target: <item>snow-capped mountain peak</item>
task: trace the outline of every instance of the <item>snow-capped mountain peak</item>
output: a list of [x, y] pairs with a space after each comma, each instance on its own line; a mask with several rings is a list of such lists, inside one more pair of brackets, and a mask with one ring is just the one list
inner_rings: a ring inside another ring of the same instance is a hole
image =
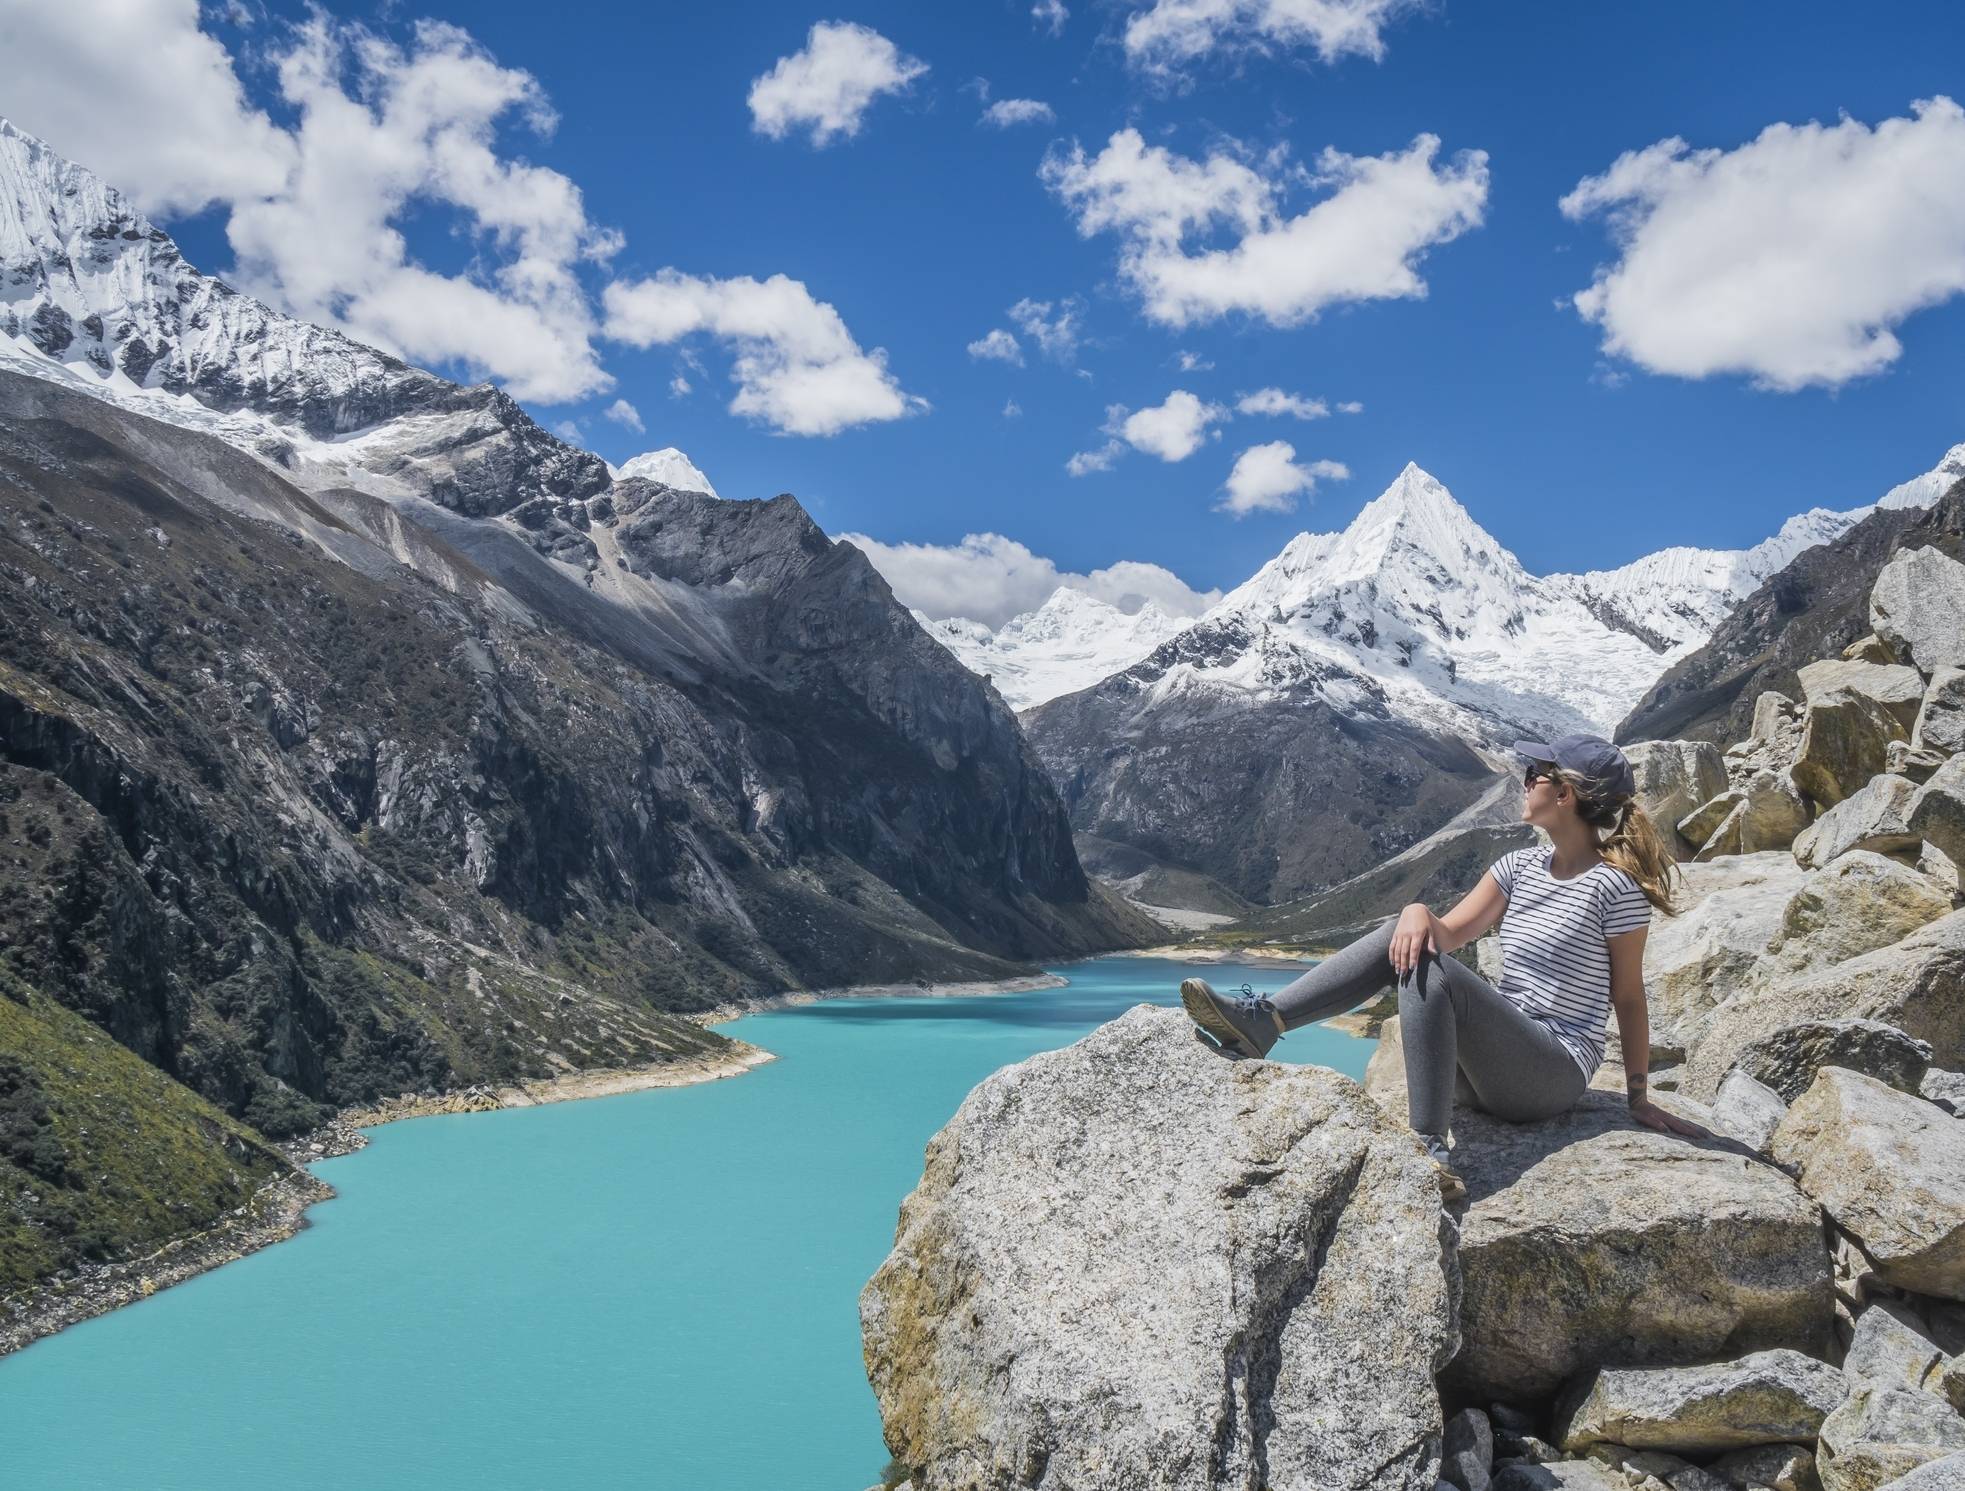
[[989, 678], [1013, 708], [1022, 709], [1090, 685], [1139, 661], [1190, 623], [1149, 600], [1131, 614], [1083, 590], [1059, 586], [1037, 610], [1014, 617], [998, 629], [961, 617], [934, 620], [916, 612], [923, 627], [973, 672]]
[[617, 468], [609, 466], [617, 480], [640, 478], [653, 481], [677, 490], [699, 492], [714, 497], [718, 495], [705, 474], [678, 448], [672, 446], [634, 456]]

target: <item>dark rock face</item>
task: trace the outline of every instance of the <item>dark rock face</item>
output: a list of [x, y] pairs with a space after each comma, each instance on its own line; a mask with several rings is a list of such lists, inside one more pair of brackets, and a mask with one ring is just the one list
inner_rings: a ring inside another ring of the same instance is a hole
[[1806, 550], [1741, 603], [1701, 648], [1682, 659], [1659, 679], [1619, 725], [1613, 738], [1620, 743], [1651, 739], [1701, 739], [1723, 744], [1749, 736], [1755, 699], [1769, 689], [1800, 699], [1799, 667], [1836, 654], [1871, 631], [1867, 598], [1879, 572], [1897, 550], [1935, 545], [1954, 557], [1965, 557], [1965, 484], [1960, 484], [1929, 509], [1877, 509], [1835, 541]]
[[[1251, 901], [1270, 903], [1314, 893], [1381, 863], [1449, 819], [1487, 787], [1493, 773], [1462, 741], [1431, 735], [1395, 716], [1371, 681], [1294, 653], [1295, 675], [1258, 695], [1243, 689], [1166, 689], [1163, 683], [1183, 661], [1238, 657], [1259, 644], [1245, 620], [1234, 618], [1196, 625], [1166, 642], [1143, 662], [1088, 689], [1041, 705], [1024, 715], [1025, 728], [1040, 757], [1051, 768], [1078, 831], [1139, 848], [1156, 860], [1205, 874]], [[1317, 688], [1340, 679], [1361, 702], [1340, 711]]]
[[665, 587], [666, 617], [606, 599], [465, 499], [397, 508], [351, 492], [304, 493], [232, 447], [34, 379], [0, 373], [0, 851], [0, 946], [17, 973], [263, 1131], [290, 1132], [335, 1105], [406, 1090], [696, 1054], [721, 1040], [675, 1014], [783, 988], [936, 977], [992, 977], [1158, 934], [1084, 879], [1058, 798], [1007, 709], [920, 630], [857, 549], [830, 543], [791, 498], [732, 504], [639, 482], [574, 508]]

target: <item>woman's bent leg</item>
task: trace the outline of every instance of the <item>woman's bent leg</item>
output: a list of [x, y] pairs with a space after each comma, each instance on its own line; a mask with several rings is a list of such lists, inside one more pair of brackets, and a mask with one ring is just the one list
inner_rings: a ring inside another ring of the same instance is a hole
[[1388, 921], [1384, 926], [1357, 939], [1327, 957], [1271, 997], [1286, 1030], [1350, 1010], [1396, 981], [1389, 955], [1389, 946], [1396, 922]]
[[1483, 1110], [1514, 1121], [1551, 1116], [1572, 1107], [1587, 1086], [1587, 1076], [1552, 1031], [1496, 991], [1471, 968], [1438, 954], [1427, 954], [1399, 984], [1400, 1028], [1407, 1073], [1410, 1123], [1415, 1132], [1444, 1140], [1451, 1120], [1456, 1068], [1464, 1073]]

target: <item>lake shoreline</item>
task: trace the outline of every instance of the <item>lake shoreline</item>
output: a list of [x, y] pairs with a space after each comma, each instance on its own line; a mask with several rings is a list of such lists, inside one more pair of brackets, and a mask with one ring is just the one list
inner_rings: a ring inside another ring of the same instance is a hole
[[[47, 1285], [25, 1302], [0, 1302], [0, 1359], [44, 1338], [297, 1235], [307, 1226], [307, 1209], [337, 1195], [332, 1187], [305, 1167], [354, 1152], [367, 1145], [364, 1130], [407, 1119], [528, 1107], [721, 1080], [744, 1074], [777, 1059], [774, 1052], [727, 1036], [733, 1050], [635, 1067], [584, 1070], [536, 1081], [480, 1085], [431, 1094], [408, 1094], [341, 1111], [319, 1128], [277, 1146], [295, 1168], [264, 1183], [249, 1201], [207, 1226], [186, 1233], [139, 1258], [83, 1267], [76, 1278]], [[753, 1015], [846, 998], [962, 997], [1030, 992], [1067, 986], [1068, 978], [1042, 972], [1008, 979], [865, 985], [790, 991], [688, 1014], [684, 1017], [704, 1027]], [[1259, 961], [1196, 948], [1192, 960], [1287, 967], [1289, 960]], [[1172, 945], [1124, 955], [1174, 959], [1184, 955]]]

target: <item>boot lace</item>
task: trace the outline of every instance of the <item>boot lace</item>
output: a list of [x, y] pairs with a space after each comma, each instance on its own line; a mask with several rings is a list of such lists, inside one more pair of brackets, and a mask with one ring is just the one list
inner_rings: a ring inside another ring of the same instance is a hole
[[1238, 1014], [1252, 1020], [1258, 1016], [1267, 1015], [1276, 1027], [1278, 1041], [1284, 1038], [1283, 1024], [1277, 1007], [1268, 996], [1256, 994], [1251, 985], [1245, 983], [1231, 992], [1236, 995], [1236, 1009]]

